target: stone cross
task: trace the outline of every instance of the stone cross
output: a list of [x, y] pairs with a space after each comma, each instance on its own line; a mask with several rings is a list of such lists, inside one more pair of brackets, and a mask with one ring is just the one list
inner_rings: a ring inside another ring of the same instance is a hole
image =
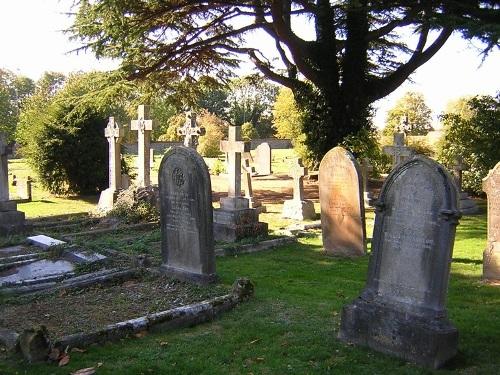
[[114, 117], [110, 117], [106, 128], [104, 132], [109, 144], [109, 188], [115, 191], [121, 189], [121, 171], [120, 148], [120, 141], [123, 136], [123, 130], [115, 120]]
[[138, 186], [145, 187], [150, 185], [150, 136], [153, 124], [153, 120], [149, 119], [149, 106], [143, 105], [138, 105], [138, 119], [131, 122], [131, 130], [138, 130]]
[[405, 133], [408, 131], [409, 127], [409, 123], [408, 114], [406, 114], [400, 117], [400, 123], [397, 130], [397, 133]]
[[453, 173], [460, 193], [462, 190], [462, 175], [463, 171], [468, 169], [468, 167], [463, 161], [463, 157], [459, 156], [455, 159], [455, 163], [453, 166]]
[[251, 165], [250, 164], [250, 159], [246, 158], [244, 158], [242, 166], [243, 167], [244, 175], [244, 182], [245, 198], [251, 200], [253, 196], [252, 181], [251, 177], [252, 169]]
[[205, 135], [205, 128], [197, 126], [196, 117], [196, 113], [192, 111], [188, 110], [186, 113], [186, 120], [184, 126], [178, 129], [178, 135], [184, 135], [184, 146], [189, 147], [195, 149], [198, 145], [198, 140], [199, 136]]
[[303, 179], [307, 172], [307, 168], [303, 166], [301, 158], [295, 158], [292, 166], [290, 170], [290, 176], [294, 178], [293, 195], [293, 200], [300, 201], [304, 201], [304, 194]]
[[8, 201], [9, 199], [8, 173], [8, 158], [7, 156], [9, 151], [5, 135], [4, 133], [0, 133], [0, 201]]
[[392, 168], [399, 164], [407, 158], [413, 155], [413, 152], [411, 148], [405, 146], [405, 133], [394, 133], [394, 144], [391, 146], [386, 146], [382, 149], [384, 153], [392, 156], [393, 161], [392, 162]]
[[229, 126], [228, 141], [224, 140], [220, 141], [220, 150], [228, 154], [228, 173], [229, 177], [228, 198], [234, 198], [241, 197], [241, 154], [250, 150], [250, 142], [241, 141], [241, 126]]

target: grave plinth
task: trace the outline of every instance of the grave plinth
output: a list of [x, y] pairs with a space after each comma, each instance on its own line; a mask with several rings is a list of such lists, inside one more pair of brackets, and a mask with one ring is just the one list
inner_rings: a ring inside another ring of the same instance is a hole
[[498, 162], [494, 168], [490, 170], [487, 176], [483, 180], [483, 190], [487, 195], [487, 202], [488, 206], [487, 219], [488, 230], [487, 241], [487, 246], [483, 253], [483, 278], [493, 280], [500, 281], [500, 162]]
[[307, 169], [303, 166], [301, 158], [295, 158], [294, 163], [290, 169], [290, 173], [294, 180], [293, 193], [293, 199], [284, 201], [282, 217], [297, 220], [315, 219], [316, 215], [313, 202], [309, 200], [304, 199], [303, 177], [307, 174]]
[[241, 154], [250, 151], [250, 143], [241, 141], [241, 127], [237, 126], [229, 126], [229, 134], [228, 141], [220, 141], [220, 150], [228, 154], [228, 171], [229, 179], [228, 196], [220, 199], [220, 208], [214, 210], [214, 233], [216, 241], [220, 241], [233, 242], [244, 238], [267, 234], [267, 223], [258, 222], [259, 212], [254, 208], [250, 208], [248, 199], [241, 195]]
[[4, 236], [10, 234], [21, 233], [27, 230], [25, 226], [25, 215], [22, 211], [17, 211], [17, 204], [15, 201], [9, 200], [8, 167], [8, 157], [9, 149], [7, 144], [5, 135], [0, 132], [0, 235]]
[[445, 305], [456, 226], [460, 215], [458, 209], [458, 192], [451, 178], [443, 167], [433, 160], [419, 156], [396, 166], [383, 185], [379, 199], [376, 204], [376, 215], [368, 277], [365, 288], [359, 297], [350, 304], [343, 307], [338, 338], [345, 342], [361, 345], [431, 368], [439, 368], [457, 353], [458, 331], [448, 319]]

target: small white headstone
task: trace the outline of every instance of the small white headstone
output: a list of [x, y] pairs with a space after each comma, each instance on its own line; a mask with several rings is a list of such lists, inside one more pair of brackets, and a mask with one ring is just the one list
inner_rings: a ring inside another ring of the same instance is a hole
[[35, 235], [37, 236], [32, 236], [27, 238], [28, 242], [43, 249], [47, 249], [54, 246], [66, 244], [66, 242], [52, 238], [48, 236], [44, 235]]

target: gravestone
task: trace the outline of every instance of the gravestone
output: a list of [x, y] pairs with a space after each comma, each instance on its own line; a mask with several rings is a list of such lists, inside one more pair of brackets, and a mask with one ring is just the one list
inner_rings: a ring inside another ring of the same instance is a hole
[[304, 200], [304, 193], [303, 178], [307, 173], [307, 169], [303, 166], [301, 158], [295, 158], [293, 164], [290, 169], [290, 174], [293, 179], [293, 199], [284, 201], [282, 217], [297, 220], [303, 220], [314, 219], [316, 215], [313, 202], [309, 200]]
[[123, 130], [115, 120], [114, 117], [110, 117], [107, 126], [104, 131], [104, 134], [107, 139], [109, 147], [109, 159], [108, 163], [109, 187], [101, 192], [98, 204], [98, 209], [105, 211], [112, 209], [117, 196], [118, 191], [122, 188], [121, 167], [120, 142], [123, 135]]
[[150, 157], [150, 136], [154, 122], [149, 117], [149, 106], [143, 105], [138, 105], [138, 119], [131, 122], [131, 129], [138, 131], [138, 153], [137, 166], [138, 170], [137, 183], [139, 187], [146, 187], [150, 185], [150, 170], [151, 166]]
[[208, 169], [203, 159], [195, 150], [185, 147], [173, 147], [164, 156], [159, 167], [159, 179], [162, 251], [163, 264], [161, 268], [163, 272], [178, 279], [203, 283], [216, 282], [213, 225], [212, 197], [211, 182]]
[[[242, 165], [243, 171], [243, 188], [245, 192], [245, 196], [244, 197], [248, 200], [249, 204], [249, 208], [253, 208], [257, 209], [259, 213], [266, 212], [266, 207], [262, 205], [262, 204], [258, 199], [254, 197], [253, 193], [252, 182], [252, 171], [253, 169], [250, 164], [250, 158], [244, 156]], [[251, 153], [247, 153], [248, 156]]]
[[25, 226], [25, 215], [23, 212], [17, 211], [17, 203], [9, 198], [8, 169], [8, 156], [9, 150], [4, 133], [0, 133], [0, 235], [5, 235], [23, 232], [27, 229]]
[[364, 198], [364, 202], [365, 208], [371, 207], [372, 205], [373, 197], [371, 193], [368, 189], [369, 177], [370, 173], [373, 171], [373, 167], [369, 159], [365, 157], [361, 161], [360, 167], [361, 167], [362, 178], [363, 182]]
[[31, 202], [32, 200], [32, 181], [33, 181], [30, 176], [26, 176], [28, 177], [24, 179], [19, 179], [16, 184], [17, 191], [17, 195], [20, 199], [21, 200]]
[[263, 142], [255, 148], [255, 157], [254, 159], [256, 172], [260, 175], [268, 175], [272, 174], [271, 164], [272, 158], [271, 147], [267, 142]]
[[343, 308], [339, 336], [342, 341], [367, 346], [377, 351], [393, 355], [430, 368], [438, 368], [457, 353], [458, 331], [447, 318], [445, 306], [455, 231], [459, 217], [457, 188], [450, 176], [440, 164], [423, 156], [417, 156], [397, 166], [390, 174], [383, 185], [379, 199], [376, 203], [376, 214], [367, 282], [364, 290], [358, 298]]
[[453, 166], [453, 174], [455, 178], [457, 186], [459, 190], [459, 209], [463, 215], [469, 215], [478, 213], [479, 209], [475, 202], [469, 198], [467, 193], [462, 190], [463, 171], [468, 170], [468, 166], [463, 162], [463, 158], [457, 157]]
[[490, 170], [488, 174], [483, 180], [483, 191], [487, 194], [488, 214], [488, 225], [487, 246], [483, 254], [483, 278], [487, 279], [500, 281], [500, 162], [498, 162], [494, 168]]
[[214, 210], [214, 232], [216, 241], [234, 242], [243, 238], [267, 234], [267, 223], [258, 222], [259, 214], [258, 209], [250, 208], [248, 199], [241, 195], [241, 154], [250, 151], [250, 143], [241, 140], [241, 126], [229, 126], [229, 130], [228, 141], [224, 140], [220, 141], [220, 145], [221, 151], [227, 153], [229, 186], [228, 187], [228, 196], [220, 198], [220, 208]]
[[196, 113], [192, 111], [187, 110], [185, 114], [186, 118], [184, 126], [178, 129], [178, 135], [184, 136], [184, 146], [192, 148], [196, 150], [199, 143], [199, 137], [205, 135], [205, 128], [197, 125], [196, 117]]
[[323, 244], [326, 254], [342, 256], [363, 256], [366, 252], [365, 216], [360, 168], [353, 155], [342, 147], [335, 147], [324, 156], [319, 166], [319, 196], [321, 208], [321, 220]]
[[395, 133], [394, 135], [393, 146], [383, 146], [383, 152], [388, 155], [392, 155], [392, 169], [396, 166], [406, 160], [414, 154], [413, 150], [405, 146], [405, 133]]

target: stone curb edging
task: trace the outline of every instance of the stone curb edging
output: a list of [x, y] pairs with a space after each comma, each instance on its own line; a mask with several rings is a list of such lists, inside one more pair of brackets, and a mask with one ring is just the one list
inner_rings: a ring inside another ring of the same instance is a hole
[[215, 256], [228, 256], [242, 254], [258, 252], [266, 250], [283, 245], [296, 242], [297, 241], [296, 237], [288, 236], [278, 238], [269, 240], [262, 241], [256, 244], [237, 245], [232, 247], [224, 248], [219, 248], [215, 249]]
[[61, 234], [61, 238], [66, 239], [73, 237], [89, 235], [96, 234], [103, 234], [111, 232], [119, 231], [123, 231], [131, 229], [145, 229], [159, 227], [160, 223], [158, 222], [149, 222], [147, 223], [142, 223], [125, 226], [121, 227], [111, 228], [107, 228], [91, 230], [87, 231]]

